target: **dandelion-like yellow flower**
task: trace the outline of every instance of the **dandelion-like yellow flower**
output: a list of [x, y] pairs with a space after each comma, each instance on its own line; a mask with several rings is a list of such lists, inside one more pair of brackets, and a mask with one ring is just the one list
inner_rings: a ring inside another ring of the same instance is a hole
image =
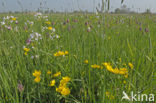
[[54, 74], [53, 77], [57, 77], [61, 75], [61, 72], [58, 72]]
[[46, 21], [45, 24], [51, 24], [51, 22], [50, 21]]
[[24, 55], [28, 55], [26, 51], [24, 54]]
[[28, 48], [24, 48], [25, 53], [26, 52], [29, 52], [31, 50]]
[[134, 67], [132, 63], [128, 63], [129, 66], [132, 70]]
[[55, 53], [54, 54], [55, 57], [68, 55], [68, 51], [62, 52], [64, 51], [59, 51]]
[[53, 81], [50, 81], [50, 85], [48, 86], [54, 86], [55, 84], [55, 80], [51, 80]]
[[70, 94], [70, 89], [68, 88], [63, 88], [61, 92], [61, 94], [65, 96]]
[[100, 69], [102, 67], [99, 65], [93, 64], [95, 65], [91, 65], [91, 68], [93, 68], [96, 69], [94, 68]]
[[118, 69], [118, 68], [113, 69], [113, 67], [109, 64], [111, 63], [102, 63], [106, 68], [107, 70], [115, 74], [127, 75], [128, 74], [128, 70], [126, 68], [122, 68]]
[[39, 83], [41, 79], [38, 75], [34, 80], [36, 83]]
[[84, 63], [87, 64], [88, 64], [88, 60], [85, 60]]
[[53, 28], [52, 27], [48, 27], [48, 30], [52, 30]]
[[17, 20], [15, 19], [17, 18], [12, 18], [13, 21]]
[[35, 73], [34, 71], [33, 76], [38, 77], [41, 75], [41, 71], [37, 70], [35, 70]]
[[64, 54], [67, 55], [70, 53], [67, 51], [65, 51]]

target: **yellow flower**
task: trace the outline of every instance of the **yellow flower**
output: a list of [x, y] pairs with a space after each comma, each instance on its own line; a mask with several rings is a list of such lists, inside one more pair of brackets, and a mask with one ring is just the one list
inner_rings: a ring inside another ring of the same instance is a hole
[[123, 83], [126, 84], [127, 83], [124, 79]]
[[28, 55], [26, 51], [24, 54], [24, 55]]
[[57, 88], [56, 89], [57, 92], [61, 92], [64, 87], [62, 86], [60, 86]]
[[106, 92], [106, 96], [110, 95], [110, 94], [107, 90]]
[[48, 69], [47, 74], [51, 74], [51, 71], [49, 70]]
[[41, 75], [41, 71], [35, 70], [35, 73], [34, 71], [33, 76], [38, 77]]
[[13, 21], [17, 20], [15, 19], [17, 18], [12, 18]]
[[31, 50], [28, 48], [24, 48], [25, 53], [26, 52], [29, 52]]
[[51, 81], [49, 86], [54, 86], [55, 84], [55, 80], [53, 80]]
[[85, 60], [84, 63], [87, 64], [88, 64], [88, 60]]
[[64, 54], [67, 55], [70, 53], [67, 51], [65, 51]]
[[37, 83], [40, 82], [41, 78], [38, 76], [33, 80]]
[[68, 51], [62, 52], [64, 51], [59, 51], [55, 53], [54, 54], [55, 57], [61, 56], [68, 55]]
[[57, 77], [61, 75], [61, 72], [58, 72], [54, 74], [53, 77]]
[[134, 67], [132, 63], [128, 63], [129, 66], [132, 70]]
[[61, 92], [61, 94], [65, 96], [70, 94], [70, 89], [68, 88], [63, 88]]
[[90, 66], [92, 67], [90, 68], [95, 68], [93, 69], [97, 68], [100, 69], [102, 67], [100, 66], [95, 64]]
[[121, 60], [123, 59], [119, 58], [119, 62], [123, 61]]
[[51, 22], [50, 21], [46, 21], [45, 24], [51, 24]]
[[53, 28], [52, 27], [48, 27], [48, 30], [52, 30]]
[[65, 77], [64, 77], [61, 79], [67, 82], [71, 80], [71, 78], [67, 76]]

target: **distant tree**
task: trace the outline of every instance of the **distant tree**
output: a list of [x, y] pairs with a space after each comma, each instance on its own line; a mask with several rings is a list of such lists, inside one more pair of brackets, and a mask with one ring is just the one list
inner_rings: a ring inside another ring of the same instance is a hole
[[150, 9], [146, 9], [145, 13], [147, 14], [151, 14], [151, 10]]
[[115, 11], [115, 13], [120, 13], [120, 9], [118, 8], [116, 8]]

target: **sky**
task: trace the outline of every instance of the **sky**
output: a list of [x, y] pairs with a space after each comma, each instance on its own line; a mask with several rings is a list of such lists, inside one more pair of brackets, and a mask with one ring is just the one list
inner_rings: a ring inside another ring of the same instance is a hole
[[[22, 9], [24, 10], [28, 9], [27, 10], [35, 11], [39, 8], [42, 7], [43, 10], [47, 10], [49, 8], [51, 10], [64, 12], [68, 11], [68, 12], [76, 10], [81, 10], [86, 11], [84, 10], [91, 11], [95, 11], [97, 6], [98, 8], [100, 3], [101, 6], [101, 1], [103, 0], [0, 0], [0, 12], [15, 11], [22, 11]], [[123, 4], [122, 3], [121, 5], [121, 0], [110, 0], [110, 11], [114, 11], [117, 8], [119, 8], [124, 4], [127, 5], [128, 8], [132, 8], [130, 9], [137, 12], [143, 12], [147, 9], [149, 9], [154, 13], [156, 13], [156, 0], [125, 0]], [[42, 6], [40, 6], [40, 3], [42, 3]]]

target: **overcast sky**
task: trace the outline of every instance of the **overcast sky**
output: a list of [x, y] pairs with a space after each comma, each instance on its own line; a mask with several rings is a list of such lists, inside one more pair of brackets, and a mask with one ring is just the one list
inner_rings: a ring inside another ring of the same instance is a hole
[[[42, 6], [43, 10], [50, 9], [54, 10], [55, 11], [67, 11], [80, 10], [78, 9], [91, 11], [95, 10], [96, 6], [97, 8], [99, 3], [101, 6], [101, 0], [0, 0], [0, 12], [9, 11], [21, 11], [23, 7], [24, 11], [25, 9], [30, 10], [36, 11], [40, 6], [41, 1], [42, 2]], [[151, 11], [156, 13], [156, 0], [125, 0], [125, 2], [123, 4], [127, 5], [128, 8], [130, 8], [135, 11], [142, 12], [149, 8]], [[121, 0], [111, 0], [110, 4], [110, 10], [112, 11], [116, 8], [122, 7], [121, 6]], [[19, 4], [20, 2], [20, 6]]]

